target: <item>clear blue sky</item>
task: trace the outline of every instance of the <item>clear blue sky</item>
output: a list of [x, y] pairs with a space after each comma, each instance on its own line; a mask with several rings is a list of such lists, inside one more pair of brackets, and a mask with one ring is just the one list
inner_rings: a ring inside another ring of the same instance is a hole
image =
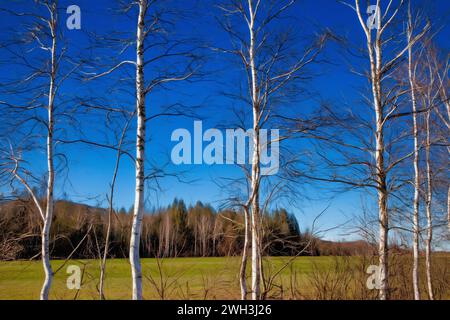
[[[63, 185], [59, 180], [58, 189], [60, 197], [65, 191], [71, 200], [93, 204], [99, 202], [106, 206], [105, 197], [113, 171], [116, 153], [79, 145], [71, 145], [60, 148], [67, 154], [69, 161], [68, 181]], [[148, 193], [148, 207], [164, 206], [173, 201], [175, 197], [183, 199], [189, 204], [199, 201], [211, 204], [217, 208], [226, 195], [214, 182], [219, 177], [240, 174], [240, 170], [232, 166], [220, 166], [194, 165], [177, 167], [169, 164], [168, 170], [175, 172], [186, 171], [185, 178], [196, 180], [189, 184], [179, 183], [173, 177], [161, 180], [161, 191]], [[179, 91], [173, 90], [148, 96], [148, 106], [151, 110], [166, 103], [181, 100], [185, 103], [197, 104], [202, 103], [201, 114], [203, 118], [204, 129], [233, 121], [229, 110], [231, 102], [219, 94], [224, 85], [231, 86], [235, 83], [233, 78], [243, 74], [229, 70], [218, 70], [215, 79], [221, 79], [220, 83], [209, 81], [185, 85]], [[364, 36], [353, 11], [334, 0], [304, 0], [297, 3], [288, 13], [295, 18], [300, 34], [310, 35], [321, 28], [327, 28], [340, 35], [345, 36], [355, 45], [364, 46]], [[347, 221], [352, 215], [360, 210], [362, 194], [357, 192], [345, 193], [338, 196], [313, 187], [305, 189], [304, 194], [312, 200], [301, 200], [299, 206], [289, 208], [297, 217], [302, 228], [310, 226], [314, 217], [330, 203], [330, 208], [319, 222], [319, 226], [325, 229]], [[106, 0], [89, 1], [85, 0], [60, 0], [60, 8], [75, 4], [82, 10], [82, 30], [65, 31], [71, 52], [84, 49], [87, 45], [86, 37], [88, 33], [104, 34], [114, 29], [132, 34], [136, 31], [133, 21], [114, 16], [108, 9], [114, 1]], [[325, 52], [326, 59], [331, 62], [314, 71], [321, 74], [307, 85], [315, 91], [320, 92], [321, 96], [329, 100], [342, 101], [342, 96], [347, 101], [359, 101], [354, 87], [365, 85], [363, 80], [350, 73], [341, 52], [332, 44]], [[218, 46], [227, 46], [228, 36], [219, 28], [215, 19], [222, 14], [211, 4], [215, 1], [193, 1], [183, 1], [181, 5], [196, 12], [183, 27], [182, 32], [205, 40]], [[190, 130], [193, 125], [193, 119], [166, 118], [153, 121], [149, 124], [150, 139], [147, 155], [154, 163], [160, 165], [170, 160], [170, 150], [176, 144], [169, 139], [173, 129], [184, 127]], [[134, 165], [124, 157], [118, 176], [115, 206], [128, 208], [133, 204], [134, 190]], [[426, 4], [426, 10], [440, 21], [433, 21], [438, 25], [445, 25], [450, 11], [450, 2], [446, 0], [418, 1]], [[106, 97], [110, 94], [103, 91], [111, 83], [82, 86], [69, 83], [63, 90], [85, 95], [94, 92]], [[208, 70], [218, 69], [230, 63], [227, 57], [216, 54], [210, 56], [207, 65]], [[98, 130], [102, 128], [102, 123], [94, 122], [87, 124], [86, 135], [93, 140], [103, 139]], [[448, 50], [449, 27], [445, 26], [436, 40], [440, 46]], [[5, 16], [0, 21], [0, 30], [6, 30], [13, 26], [15, 18]], [[134, 106], [134, 102], [128, 95], [109, 96], [109, 99]], [[326, 238], [349, 238], [343, 229], [327, 233]], [[292, 110], [309, 108], [315, 101], [308, 100], [292, 105]], [[34, 154], [33, 164], [37, 167], [44, 164], [43, 154]], [[133, 60], [133, 49], [123, 56]], [[65, 20], [66, 14], [62, 10], [60, 18]]]

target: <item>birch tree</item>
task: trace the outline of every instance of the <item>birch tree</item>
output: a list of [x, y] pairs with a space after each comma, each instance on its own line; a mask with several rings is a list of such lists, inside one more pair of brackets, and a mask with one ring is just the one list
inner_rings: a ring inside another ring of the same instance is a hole
[[[436, 143], [431, 134], [431, 114], [436, 111], [441, 103], [440, 94], [444, 88], [444, 84], [441, 80], [441, 73], [446, 75], [447, 69], [446, 65], [441, 72], [436, 64], [436, 53], [432, 43], [432, 36], [421, 40], [415, 51], [413, 45], [409, 46], [408, 51], [408, 76], [412, 108], [413, 126], [414, 152], [414, 168], [413, 231], [413, 279], [414, 299], [420, 300], [419, 275], [419, 257], [420, 251], [419, 247], [421, 234], [419, 211], [419, 205], [422, 191], [420, 179], [421, 176], [419, 164], [419, 158], [422, 147], [420, 141], [420, 130], [424, 131], [425, 141], [423, 142], [425, 150], [425, 160], [426, 166], [424, 175], [426, 182], [424, 190], [425, 210], [427, 223], [426, 228], [425, 250], [426, 280], [429, 300], [434, 300], [432, 277], [431, 279], [431, 256], [433, 232], [433, 218], [432, 209], [433, 179], [431, 153], [431, 146]], [[411, 3], [409, 3], [408, 10], [407, 43], [412, 43], [415, 31], [423, 19], [417, 14], [413, 17], [411, 7]], [[424, 124], [420, 128], [420, 117], [424, 113]], [[421, 102], [422, 110], [417, 109]]]
[[[375, 119], [374, 127], [375, 141], [375, 149], [376, 187], [378, 199], [379, 233], [379, 251], [380, 285], [379, 296], [381, 300], [387, 300], [389, 294], [388, 271], [389, 212], [388, 207], [389, 195], [387, 183], [387, 176], [393, 165], [386, 165], [385, 158], [386, 154], [385, 133], [386, 121], [405, 115], [396, 114], [398, 106], [396, 102], [399, 96], [393, 99], [387, 97], [391, 92], [383, 87], [383, 82], [389, 79], [389, 75], [402, 59], [405, 54], [428, 30], [428, 25], [416, 35], [411, 37], [403, 47], [394, 51], [385, 49], [392, 44], [392, 37], [386, 36], [386, 32], [392, 25], [404, 5], [403, 0], [389, 2], [384, 10], [381, 7], [381, 0], [377, 1], [373, 17], [367, 21], [363, 16], [363, 10], [359, 0], [355, 0], [354, 6], [347, 3], [355, 12], [366, 37], [367, 50], [370, 66], [369, 80], [371, 85], [372, 100]], [[391, 59], [385, 59], [388, 51]]]
[[426, 158], [426, 196], [425, 203], [426, 207], [427, 227], [427, 235], [425, 248], [426, 264], [426, 269], [427, 287], [429, 298], [430, 300], [434, 300], [434, 295], [433, 290], [431, 270], [431, 249], [433, 233], [433, 226], [431, 206], [432, 204], [432, 197], [433, 193], [432, 188], [432, 182], [431, 153], [431, 134], [430, 123], [431, 111], [429, 110], [426, 114], [425, 124], [426, 138], [425, 146]]
[[[449, 129], [445, 125], [440, 110], [442, 106], [446, 106], [445, 98], [441, 95], [446, 89], [446, 84], [443, 80], [448, 72], [448, 64], [439, 64], [437, 51], [431, 39], [427, 39], [421, 43], [421, 53], [419, 56], [423, 76], [419, 83], [419, 94], [423, 109], [426, 110], [423, 130], [425, 135], [425, 162], [426, 164], [424, 177], [426, 181], [424, 191], [426, 220], [425, 257], [426, 281], [429, 300], [434, 300], [434, 292], [432, 276], [432, 249], [434, 221], [437, 217], [433, 212], [433, 198], [435, 175], [434, 171], [437, 164], [433, 163], [432, 154], [432, 148], [441, 143], [439, 137], [436, 137], [436, 128], [441, 127], [436, 122], [443, 122], [443, 129]], [[443, 153], [450, 151], [444, 139], [444, 148], [440, 147], [438, 150], [446, 149]]]
[[[420, 231], [419, 218], [420, 184], [419, 161], [419, 140], [418, 125], [417, 102], [415, 78], [415, 71], [416, 69], [413, 60], [413, 45], [408, 45], [408, 77], [410, 86], [411, 102], [412, 106], [414, 150], [414, 158], [413, 162], [414, 168], [414, 182], [413, 184], [414, 188], [413, 211], [413, 276], [412, 274], [414, 295], [415, 300], [420, 300], [419, 281], [419, 249]], [[408, 10], [407, 43], [412, 43], [413, 37], [413, 31], [414, 29], [412, 19], [410, 3], [409, 4]]]
[[[134, 86], [134, 108], [136, 115], [136, 134], [134, 163], [135, 175], [135, 187], [133, 213], [133, 220], [131, 229], [129, 255], [132, 278], [132, 298], [136, 300], [142, 300], [142, 272], [139, 252], [140, 248], [142, 224], [145, 204], [145, 183], [154, 178], [161, 175], [146, 169], [147, 156], [146, 147], [148, 140], [148, 123], [153, 119], [164, 116], [182, 116], [189, 113], [189, 109], [185, 104], [177, 102], [167, 106], [154, 106], [150, 108], [147, 102], [147, 97], [159, 89], [163, 89], [171, 83], [183, 81], [193, 81], [199, 74], [200, 57], [198, 53], [196, 42], [178, 37], [173, 29], [178, 27], [178, 20], [179, 13], [174, 4], [157, 0], [136, 0], [121, 5], [119, 13], [125, 16], [131, 16], [136, 32], [133, 36], [120, 38], [114, 31], [111, 35], [104, 35], [100, 36], [100, 42], [113, 43], [118, 54], [115, 58], [111, 59], [111, 67], [102, 72], [98, 72], [98, 65], [91, 65], [91, 71], [86, 71], [86, 78], [90, 81], [105, 77], [112, 77], [116, 74], [126, 74], [128, 79], [129, 66], [134, 69], [133, 84], [127, 81], [127, 86]], [[122, 58], [132, 54], [130, 49], [134, 46], [134, 59]], [[123, 80], [118, 76], [119, 82]]]
[[[79, 65], [68, 57], [67, 48], [63, 41], [63, 34], [60, 27], [58, 1], [54, 0], [36, 1], [24, 11], [22, 4], [0, 9], [1, 13], [17, 19], [17, 24], [22, 28], [1, 46], [10, 56], [5, 71], [15, 65], [17, 73], [21, 78], [13, 79], [2, 84], [2, 96], [5, 100], [0, 101], [2, 112], [5, 116], [4, 121], [10, 125], [10, 137], [9, 142], [2, 146], [2, 158], [9, 167], [9, 173], [30, 195], [42, 220], [41, 239], [41, 256], [45, 277], [40, 294], [40, 299], [44, 300], [48, 299], [54, 273], [50, 263], [50, 233], [53, 216], [55, 198], [56, 162], [60, 167], [65, 160], [65, 155], [55, 152], [55, 146], [58, 141], [56, 125], [61, 118], [66, 117], [70, 119], [72, 115], [63, 109], [64, 100], [60, 99], [58, 106], [56, 100], [64, 82], [75, 73]], [[38, 169], [30, 167], [30, 162], [27, 156], [32, 156], [41, 149], [45, 150], [46, 168], [42, 174]], [[45, 186], [45, 201], [39, 197], [36, 189], [42, 185]], [[39, 174], [45, 175], [45, 182], [40, 184]], [[10, 75], [4, 78], [14, 78]]]
[[145, 171], [144, 167], [145, 155], [146, 114], [146, 108], [145, 101], [146, 95], [144, 85], [144, 52], [145, 30], [145, 18], [148, 8], [148, 4], [146, 0], [141, 0], [139, 3], [139, 11], [137, 23], [136, 48], [136, 99], [137, 121], [136, 146], [136, 161], [135, 165], [136, 175], [136, 184], [133, 219], [130, 242], [130, 251], [129, 253], [132, 275], [133, 292], [131, 297], [135, 300], [142, 300], [142, 273], [139, 254], [139, 250], [142, 219], [144, 212], [144, 187]]
[[261, 230], [261, 210], [260, 206], [262, 174], [261, 169], [261, 149], [268, 147], [260, 142], [260, 130], [276, 117], [277, 111], [275, 106], [289, 101], [293, 94], [288, 87], [301, 80], [309, 65], [315, 62], [317, 57], [330, 35], [326, 33], [319, 34], [317, 38], [306, 44], [300, 49], [296, 50], [291, 42], [293, 38], [292, 32], [284, 32], [274, 28], [274, 21], [280, 21], [287, 11], [294, 6], [296, 0], [284, 1], [256, 1], [252, 0], [244, 1], [237, 0], [220, 4], [219, 7], [227, 19], [222, 26], [231, 38], [232, 49], [220, 48], [219, 51], [237, 56], [245, 70], [245, 76], [246, 86], [241, 95], [229, 95], [246, 104], [251, 115], [251, 154], [249, 154], [250, 166], [245, 172], [248, 182], [248, 197], [241, 204], [244, 211], [245, 223], [245, 238], [240, 273], [241, 298], [245, 299], [247, 295], [245, 272], [247, 265], [247, 252], [251, 250], [251, 296], [254, 301], [261, 298], [262, 257]]

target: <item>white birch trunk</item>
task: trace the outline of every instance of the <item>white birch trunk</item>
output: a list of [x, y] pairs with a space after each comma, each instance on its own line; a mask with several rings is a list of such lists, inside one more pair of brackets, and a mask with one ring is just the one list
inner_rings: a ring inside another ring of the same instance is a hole
[[434, 300], [434, 296], [432, 283], [431, 268], [432, 263], [431, 260], [431, 247], [433, 232], [431, 205], [432, 203], [432, 176], [430, 154], [431, 141], [430, 122], [430, 111], [428, 111], [426, 117], [426, 170], [427, 184], [426, 205], [427, 227], [427, 234], [425, 250], [426, 258], [426, 269], [427, 285], [428, 295], [430, 300]]
[[259, 300], [261, 294], [260, 290], [261, 278], [261, 263], [260, 240], [260, 226], [259, 222], [260, 218], [259, 205], [259, 182], [260, 178], [259, 175], [260, 171], [259, 164], [259, 133], [258, 135], [259, 130], [254, 130], [254, 147], [255, 149], [253, 157], [252, 172], [252, 186], [253, 194], [252, 205], [251, 226], [252, 248], [252, 300]]
[[384, 156], [385, 149], [383, 124], [384, 118], [381, 96], [382, 92], [381, 83], [381, 65], [382, 61], [381, 48], [381, 40], [377, 37], [375, 44], [375, 62], [371, 45], [369, 50], [371, 58], [371, 78], [376, 120], [376, 153], [375, 151], [377, 178], [378, 192], [379, 230], [379, 256], [380, 278], [380, 288], [379, 297], [382, 301], [388, 299], [388, 238], [389, 224], [387, 203], [388, 195], [386, 180], [386, 174]]
[[244, 244], [241, 262], [240, 271], [240, 280], [241, 296], [241, 300], [246, 300], [248, 291], [247, 288], [246, 273], [247, 267], [248, 255], [250, 247], [250, 240], [251, 236], [250, 231], [251, 230], [250, 215], [248, 207], [247, 206], [244, 210], [245, 227]]
[[260, 116], [259, 103], [258, 82], [257, 73], [255, 62], [255, 33], [254, 28], [255, 14], [252, 0], [248, 0], [249, 18], [249, 22], [248, 24], [250, 40], [249, 55], [249, 64], [251, 76], [251, 91], [253, 118], [253, 150], [252, 161], [251, 184], [251, 205], [252, 209], [251, 222], [252, 250], [252, 300], [259, 300], [261, 295], [260, 289], [261, 275], [261, 270], [260, 265], [261, 261], [259, 229], [259, 192], [260, 170], [260, 154], [259, 131], [259, 120]]
[[408, 72], [411, 94], [413, 117], [413, 127], [414, 149], [414, 158], [413, 162], [414, 170], [414, 188], [413, 211], [413, 267], [412, 274], [414, 297], [415, 300], [420, 300], [419, 283], [419, 240], [420, 236], [419, 223], [419, 190], [420, 186], [419, 163], [419, 145], [417, 113], [417, 104], [413, 70], [412, 51], [412, 25], [411, 16], [409, 13], [409, 22], [407, 39], [408, 43]]
[[47, 165], [48, 175], [46, 195], [46, 208], [44, 218], [44, 222], [41, 235], [41, 249], [42, 261], [45, 274], [45, 279], [41, 289], [40, 298], [42, 300], [48, 300], [51, 285], [53, 277], [53, 271], [50, 263], [49, 240], [50, 230], [53, 216], [54, 200], [53, 194], [54, 188], [54, 156], [53, 152], [54, 114], [55, 79], [56, 79], [57, 66], [56, 49], [57, 42], [56, 27], [57, 21], [56, 12], [52, 10], [50, 22], [49, 22], [52, 40], [51, 55], [51, 66], [50, 83], [48, 97], [48, 108], [47, 112], [48, 116], [48, 129], [46, 146], [47, 148]]
[[388, 243], [388, 236], [389, 226], [387, 202], [388, 197], [384, 164], [384, 139], [382, 125], [380, 122], [380, 111], [377, 111], [376, 139], [376, 168], [377, 170], [378, 196], [379, 226], [379, 256], [380, 278], [380, 284], [379, 297], [382, 301], [388, 299]]
[[142, 221], [144, 209], [144, 191], [145, 173], [144, 169], [145, 155], [145, 141], [146, 121], [145, 98], [144, 75], [144, 47], [145, 17], [147, 6], [147, 0], [141, 0], [139, 3], [139, 12], [137, 28], [137, 39], [136, 82], [136, 92], [137, 124], [136, 151], [136, 184], [134, 208], [130, 245], [130, 249], [129, 256], [132, 274], [132, 298], [135, 300], [142, 300], [142, 275], [139, 251], [140, 245], [140, 238], [142, 226]]
[[384, 115], [382, 101], [381, 72], [382, 66], [381, 19], [377, 19], [376, 34], [376, 38], [373, 42], [371, 31], [366, 25], [361, 13], [359, 0], [355, 0], [355, 8], [360, 23], [366, 35], [368, 52], [370, 61], [370, 80], [372, 88], [373, 103], [375, 114], [375, 137], [376, 141], [375, 160], [377, 189], [378, 201], [379, 231], [379, 257], [380, 279], [379, 300], [387, 300], [389, 287], [388, 280], [388, 233], [389, 229], [388, 202], [388, 193], [386, 181], [386, 172], [384, 156], [385, 151], [384, 132]]

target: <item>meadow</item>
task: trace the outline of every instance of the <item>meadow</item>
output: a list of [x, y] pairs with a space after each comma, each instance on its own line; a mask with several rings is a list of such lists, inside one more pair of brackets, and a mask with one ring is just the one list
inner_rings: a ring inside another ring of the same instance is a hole
[[[266, 293], [265, 299], [376, 299], [378, 290], [368, 289], [367, 282], [370, 275], [366, 273], [368, 266], [375, 263], [373, 259], [361, 256], [345, 257], [327, 256], [305, 257], [301, 256], [293, 259], [289, 257], [265, 257], [263, 266], [265, 277], [263, 289]], [[206, 258], [186, 258], [142, 259], [143, 281], [143, 299], [240, 299], [239, 282], [239, 271], [240, 257], [210, 257]], [[98, 287], [100, 275], [100, 260], [52, 260], [52, 266], [55, 273], [50, 299], [83, 299], [88, 300], [99, 299]], [[41, 261], [0, 261], [0, 300], [38, 299], [43, 278]], [[131, 290], [130, 266], [127, 259], [108, 259], [105, 286], [105, 299], [131, 299]], [[412, 292], [409, 280], [411, 273], [410, 255], [392, 257], [391, 266], [392, 299], [412, 299]], [[450, 299], [450, 254], [436, 254], [434, 258], [433, 275], [436, 299]], [[70, 265], [79, 265], [81, 272], [81, 289], [68, 289], [67, 280], [71, 275], [67, 272]], [[421, 277], [421, 289], [426, 293], [425, 277]], [[421, 259], [421, 274], [424, 275], [424, 259]], [[248, 286], [250, 283], [250, 273], [248, 272]]]
[[[144, 299], [239, 299], [239, 285], [238, 274], [240, 257], [221, 257], [219, 258], [188, 258], [142, 259], [144, 294]], [[100, 272], [99, 260], [52, 260], [52, 266], [55, 273], [50, 299], [99, 299], [97, 288]], [[0, 263], [0, 299], [37, 299], [43, 279], [42, 265], [40, 261], [5, 261]], [[130, 265], [127, 259], [110, 259], [107, 263], [105, 290], [106, 299], [129, 299], [131, 295]], [[292, 265], [282, 270], [277, 278], [286, 283], [290, 282], [290, 275], [293, 268], [300, 279], [311, 273], [314, 267], [319, 265], [325, 267], [331, 263], [332, 257], [297, 257]], [[68, 276], [67, 269], [68, 265], [79, 265], [82, 271], [82, 284], [80, 290], [68, 289], [66, 283]], [[288, 258], [281, 258], [271, 257], [265, 266], [274, 272], [281, 270]]]

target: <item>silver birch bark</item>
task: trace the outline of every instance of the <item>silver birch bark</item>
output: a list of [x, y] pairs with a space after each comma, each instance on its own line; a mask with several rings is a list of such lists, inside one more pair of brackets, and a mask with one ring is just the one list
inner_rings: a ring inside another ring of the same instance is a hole
[[431, 268], [431, 248], [433, 232], [431, 205], [432, 203], [432, 176], [430, 154], [431, 141], [430, 122], [430, 111], [428, 111], [426, 115], [426, 178], [427, 182], [426, 195], [426, 206], [427, 228], [427, 235], [425, 247], [426, 269], [427, 285], [428, 295], [430, 300], [434, 300], [434, 296], [432, 283]]
[[[58, 78], [59, 67], [63, 62], [66, 51], [65, 49], [58, 50], [60, 35], [58, 31], [58, 1], [39, 1], [38, 4], [48, 13], [44, 15], [32, 13], [15, 12], [11, 10], [4, 10], [15, 16], [27, 16], [35, 18], [32, 41], [36, 41], [38, 45], [32, 49], [43, 50], [46, 58], [40, 70], [34, 62], [28, 62], [25, 56], [30, 50], [25, 46], [31, 43], [28, 38], [30, 30], [26, 29], [27, 35], [22, 39], [17, 39], [17, 45], [21, 46], [15, 54], [25, 54], [19, 58], [27, 63], [19, 64], [25, 68], [32, 67], [32, 75], [18, 81], [14, 81], [11, 85], [27, 85], [27, 92], [32, 92], [33, 98], [27, 99], [32, 104], [36, 104], [36, 97], [45, 97], [42, 107], [46, 118], [41, 118], [41, 112], [34, 106], [11, 106], [24, 111], [23, 118], [27, 121], [34, 121], [45, 128], [42, 136], [31, 131], [26, 138], [31, 140], [37, 138], [37, 144], [45, 145], [46, 174], [45, 191], [45, 202], [41, 200], [33, 189], [30, 181], [36, 181], [36, 178], [31, 171], [24, 168], [20, 168], [23, 152], [19, 150], [17, 158], [10, 144], [10, 158], [15, 164], [10, 173], [23, 185], [32, 198], [42, 220], [42, 228], [40, 232], [41, 246], [41, 258], [44, 271], [44, 281], [41, 288], [39, 298], [43, 300], [48, 300], [54, 274], [50, 261], [50, 232], [52, 224], [54, 207], [55, 163], [55, 145], [56, 141], [55, 134], [55, 97], [61, 85], [78, 67], [77, 65], [68, 73]], [[42, 76], [48, 77], [48, 82], [41, 85], [35, 85], [34, 80]], [[27, 115], [27, 110], [33, 110], [33, 114]], [[10, 105], [1, 100], [0, 104]], [[10, 91], [17, 95], [17, 91]], [[63, 114], [60, 110], [58, 114]]]
[[242, 256], [241, 260], [240, 273], [240, 282], [241, 296], [241, 300], [246, 300], [248, 292], [247, 287], [246, 274], [248, 257], [250, 246], [250, 242], [251, 236], [250, 232], [251, 228], [251, 220], [249, 211], [248, 207], [244, 207], [244, 224], [245, 222], [244, 231], [244, 244]]
[[[412, 45], [408, 45], [408, 74], [410, 87], [412, 107], [413, 119], [414, 158], [413, 160], [414, 172], [414, 185], [413, 212], [413, 267], [412, 274], [414, 297], [415, 300], [420, 300], [419, 283], [419, 240], [420, 236], [419, 221], [419, 191], [420, 185], [419, 162], [419, 146], [418, 123], [417, 104], [415, 82], [414, 78], [412, 49]], [[408, 14], [408, 25], [407, 40], [408, 44], [412, 44], [412, 34], [413, 30], [411, 13], [409, 9]]]
[[[291, 34], [283, 32], [274, 36], [273, 31], [268, 26], [273, 21], [282, 19], [282, 14], [296, 2], [295, 0], [281, 1], [269, 1], [242, 0], [238, 1], [225, 1], [220, 7], [225, 13], [227, 19], [233, 16], [238, 16], [241, 24], [242, 20], [246, 28], [234, 28], [230, 20], [220, 24], [233, 39], [232, 44], [234, 48], [232, 50], [224, 49], [220, 50], [237, 56], [242, 62], [246, 72], [247, 88], [245, 95], [238, 95], [238, 99], [251, 106], [252, 116], [252, 136], [249, 143], [251, 151], [247, 154], [252, 164], [244, 168], [248, 185], [246, 207], [250, 211], [247, 237], [251, 237], [251, 283], [252, 299], [262, 299], [261, 285], [264, 281], [262, 266], [262, 243], [263, 239], [261, 224], [263, 210], [260, 209], [261, 187], [263, 175], [260, 164], [262, 148], [259, 134], [262, 127], [270, 123], [274, 113], [277, 97], [287, 97], [281, 91], [291, 83], [300, 80], [299, 73], [315, 60], [328, 38], [329, 34], [322, 35], [302, 52], [298, 54], [295, 50], [288, 50], [287, 41]], [[243, 284], [244, 269], [240, 271], [241, 297], [245, 296]], [[243, 255], [241, 266], [245, 267], [246, 259]], [[273, 43], [269, 50], [269, 38]], [[243, 253], [247, 252], [244, 247]], [[289, 55], [285, 51], [290, 51]]]
[[54, 202], [54, 198], [53, 194], [54, 190], [54, 147], [53, 143], [54, 123], [54, 108], [55, 86], [55, 82], [57, 70], [57, 60], [56, 56], [57, 38], [56, 32], [57, 22], [56, 4], [54, 3], [49, 9], [51, 17], [49, 21], [52, 42], [51, 51], [51, 64], [50, 83], [48, 97], [47, 116], [48, 114], [48, 130], [46, 146], [47, 148], [47, 165], [48, 175], [46, 195], [46, 207], [42, 232], [41, 237], [41, 241], [42, 261], [45, 274], [45, 279], [41, 289], [40, 298], [42, 300], [48, 300], [51, 285], [53, 277], [53, 271], [50, 262], [49, 237], [53, 214]]
[[130, 244], [130, 249], [129, 256], [132, 274], [132, 298], [135, 300], [142, 300], [142, 274], [139, 251], [140, 245], [140, 238], [142, 226], [142, 221], [144, 209], [144, 193], [145, 173], [144, 169], [145, 157], [145, 140], [146, 120], [145, 97], [144, 70], [144, 54], [145, 24], [145, 16], [147, 8], [147, 0], [141, 0], [139, 3], [139, 11], [137, 27], [136, 48], [137, 53], [136, 62], [136, 98], [137, 120], [136, 153], [135, 174], [136, 183], [134, 208]]
[[253, 150], [251, 176], [251, 224], [252, 246], [251, 264], [252, 266], [252, 299], [256, 300], [260, 299], [260, 291], [261, 273], [260, 262], [261, 258], [259, 238], [259, 191], [260, 169], [260, 154], [259, 131], [259, 125], [260, 115], [259, 104], [258, 81], [255, 60], [255, 34], [254, 25], [256, 12], [254, 11], [253, 2], [252, 0], [248, 0], [249, 19], [248, 24], [250, 41], [249, 52], [249, 63], [251, 78], [251, 93], [253, 117]]
[[[375, 42], [373, 41], [371, 31], [366, 25], [362, 17], [360, 9], [359, 0], [355, 0], [355, 8], [361, 25], [366, 35], [368, 52], [370, 61], [370, 77], [372, 89], [372, 95], [375, 114], [375, 134], [376, 142], [375, 159], [378, 202], [379, 230], [379, 247], [378, 252], [379, 256], [380, 280], [379, 298], [382, 300], [388, 299], [388, 236], [389, 224], [387, 203], [388, 199], [388, 195], [386, 181], [386, 171], [384, 157], [385, 150], [384, 135], [384, 120], [382, 100], [381, 73], [382, 66], [381, 29], [381, 19], [378, 19], [376, 28], [377, 30]], [[379, 0], [377, 4], [379, 9]]]
[[370, 65], [369, 81], [372, 89], [372, 100], [375, 116], [374, 132], [375, 136], [375, 178], [378, 201], [379, 233], [379, 257], [380, 279], [379, 299], [384, 300], [389, 299], [389, 278], [388, 261], [389, 251], [388, 247], [389, 219], [388, 201], [390, 196], [387, 181], [387, 176], [392, 169], [409, 157], [409, 154], [394, 161], [389, 157], [385, 160], [386, 146], [384, 139], [386, 122], [392, 119], [399, 118], [407, 115], [414, 114], [414, 112], [402, 113], [394, 113], [399, 107], [394, 101], [397, 101], [402, 94], [399, 90], [383, 89], [383, 81], [389, 78], [408, 49], [424, 36], [431, 26], [427, 23], [423, 30], [415, 36], [411, 36], [404, 47], [393, 52], [393, 45], [384, 52], [393, 58], [385, 60], [383, 56], [383, 48], [394, 43], [395, 35], [392, 31], [387, 37], [383, 35], [393, 22], [404, 3], [404, 0], [399, 0], [395, 9], [391, 0], [383, 13], [381, 7], [381, 0], [377, 0], [374, 13], [367, 23], [363, 17], [359, 0], [355, 0], [355, 6], [345, 3], [356, 12], [359, 22], [365, 34]]

